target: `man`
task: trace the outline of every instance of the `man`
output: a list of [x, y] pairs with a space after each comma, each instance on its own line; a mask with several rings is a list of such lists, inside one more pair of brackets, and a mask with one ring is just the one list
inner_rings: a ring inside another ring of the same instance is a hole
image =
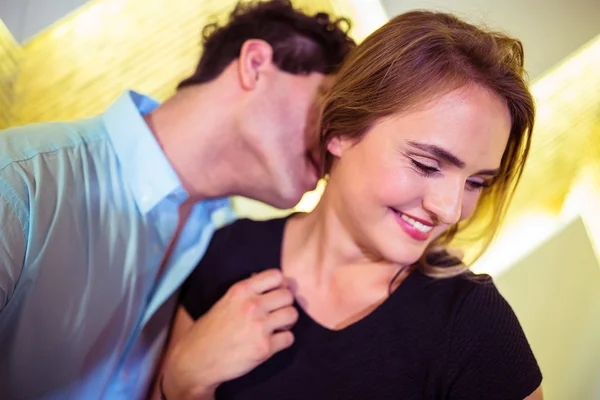
[[103, 115], [75, 122], [39, 124], [10, 129], [0, 133], [0, 357], [0, 392], [2, 398], [89, 399], [131, 399], [144, 397], [162, 351], [174, 308], [177, 289], [201, 258], [216, 226], [229, 218], [227, 195], [242, 195], [285, 209], [294, 205], [304, 192], [315, 187], [319, 169], [316, 147], [318, 136], [311, 121], [316, 93], [327, 88], [327, 76], [333, 74], [353, 44], [344, 31], [323, 14], [311, 18], [293, 9], [288, 0], [236, 6], [228, 25], [205, 32], [204, 51], [195, 74], [181, 84], [176, 94], [160, 106], [154, 100], [132, 92], [125, 93]]

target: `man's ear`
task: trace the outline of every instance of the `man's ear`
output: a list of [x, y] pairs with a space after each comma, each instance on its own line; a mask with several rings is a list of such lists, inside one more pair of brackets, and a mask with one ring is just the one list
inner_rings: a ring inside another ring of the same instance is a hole
[[242, 47], [240, 53], [238, 67], [238, 72], [241, 84], [244, 90], [253, 90], [256, 86], [262, 75], [268, 68], [272, 66], [273, 50], [270, 44], [263, 40], [255, 39], [250, 39], [245, 42]]

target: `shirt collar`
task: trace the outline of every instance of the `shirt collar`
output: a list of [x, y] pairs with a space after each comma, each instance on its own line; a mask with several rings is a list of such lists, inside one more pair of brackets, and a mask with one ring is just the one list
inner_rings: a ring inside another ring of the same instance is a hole
[[181, 182], [143, 118], [143, 116], [158, 107], [159, 103], [152, 98], [144, 96], [133, 91], [127, 91], [116, 100], [106, 111], [102, 116], [110, 139], [115, 150], [123, 174], [133, 193], [134, 198], [141, 213], [146, 214], [170, 194], [187, 198], [187, 194], [183, 188]]

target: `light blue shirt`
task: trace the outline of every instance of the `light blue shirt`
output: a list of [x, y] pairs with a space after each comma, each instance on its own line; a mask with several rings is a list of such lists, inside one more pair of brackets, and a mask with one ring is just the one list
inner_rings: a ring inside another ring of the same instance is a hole
[[187, 196], [180, 181], [142, 117], [159, 105], [153, 100], [133, 92], [123, 94], [102, 116], [69, 123], [44, 123], [0, 131], [0, 399], [144, 399], [163, 348], [176, 302], [176, 290], [201, 259], [215, 228], [234, 219], [228, 199], [205, 201], [195, 205], [162, 276], [157, 278], [159, 265], [178, 224], [178, 207]]

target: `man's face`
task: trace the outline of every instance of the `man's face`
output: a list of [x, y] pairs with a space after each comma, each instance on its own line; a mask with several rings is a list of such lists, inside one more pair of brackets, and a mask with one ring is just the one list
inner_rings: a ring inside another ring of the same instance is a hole
[[319, 127], [320, 97], [324, 95], [333, 83], [333, 78], [320, 73], [313, 73], [306, 75], [295, 75], [279, 70], [269, 77], [269, 81], [260, 98], [253, 106], [252, 124], [253, 136], [259, 139], [259, 152], [262, 156], [263, 173], [265, 178], [261, 192], [257, 196], [259, 200], [279, 208], [290, 208], [297, 204], [304, 193], [315, 188], [320, 176]]

